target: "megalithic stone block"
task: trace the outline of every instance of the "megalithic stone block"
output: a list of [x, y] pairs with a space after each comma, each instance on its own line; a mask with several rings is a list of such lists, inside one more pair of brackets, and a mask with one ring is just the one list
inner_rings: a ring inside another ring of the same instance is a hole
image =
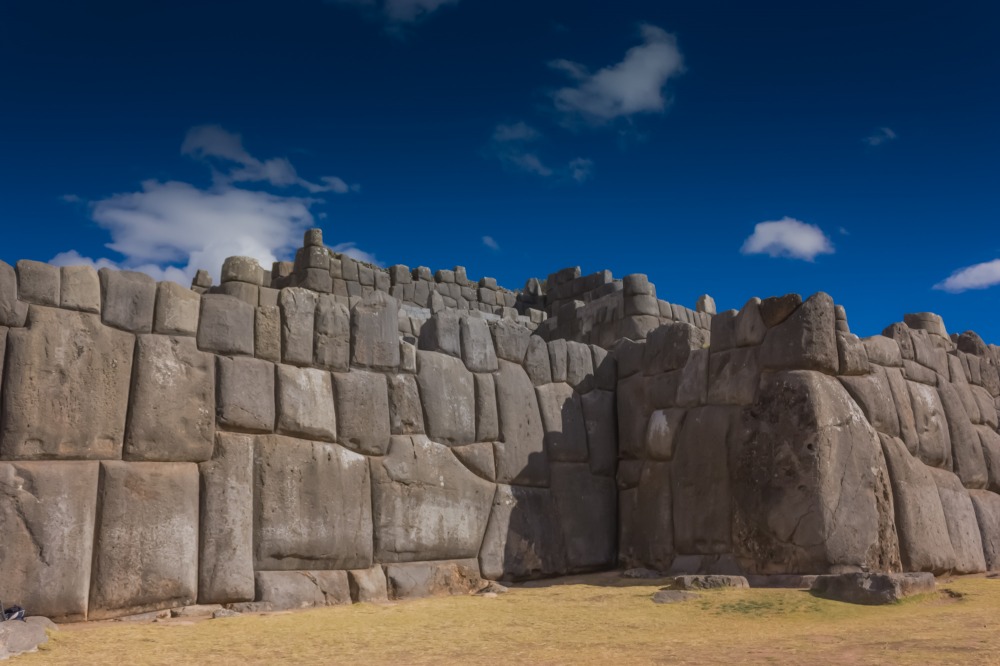
[[0, 552], [0, 571], [4, 571], [2, 585], [5, 604], [16, 603], [28, 609], [31, 614], [58, 620], [85, 620], [87, 616], [98, 481], [98, 462], [46, 462], [0, 463], [0, 533], [4, 542]]
[[225, 355], [254, 355], [254, 307], [237, 298], [222, 294], [206, 294], [201, 296], [201, 305], [197, 337], [197, 342], [199, 349]]
[[156, 289], [156, 281], [146, 274], [130, 271], [124, 271], [102, 268], [99, 272], [101, 286], [102, 320], [106, 325], [135, 333], [149, 333], [152, 329], [155, 305]]
[[277, 431], [282, 434], [326, 441], [336, 441], [337, 429], [331, 376], [328, 372], [311, 368], [298, 368], [279, 364], [277, 368]]
[[385, 370], [398, 368], [400, 361], [400, 355], [398, 337], [398, 301], [382, 292], [373, 292], [351, 309], [351, 353], [352, 365]]
[[228, 357], [218, 356], [217, 361], [217, 409], [218, 425], [228, 429], [249, 432], [273, 432], [275, 424], [275, 365], [265, 360], [242, 357]]
[[198, 601], [203, 604], [254, 601], [253, 534], [253, 480], [254, 436], [218, 432], [213, 459], [199, 465], [201, 502], [200, 507], [199, 572]]
[[0, 261], [0, 326], [13, 327], [19, 327], [24, 326], [28, 311], [28, 305], [18, 299], [18, 287], [15, 269], [7, 263]]
[[476, 441], [475, 396], [473, 375], [465, 367], [460, 359], [434, 352], [417, 351], [417, 380], [424, 410], [424, 420], [427, 433], [433, 440], [448, 444], [459, 445]]
[[213, 355], [198, 350], [194, 338], [151, 335], [138, 335], [125, 445], [124, 458], [130, 460], [173, 462], [201, 462], [211, 458], [214, 442], [215, 410], [215, 364]]
[[549, 466], [544, 443], [544, 431], [536, 395], [530, 379], [521, 366], [505, 361], [500, 361], [500, 368], [495, 377], [498, 407], [500, 441], [495, 444], [497, 473], [497, 479], [499, 483], [535, 486], [547, 486], [549, 482]]
[[18, 277], [19, 296], [21, 300], [33, 304], [58, 307], [60, 303], [60, 268], [43, 262], [24, 260], [19, 260], [16, 265]]
[[346, 373], [333, 373], [334, 390], [337, 419], [337, 441], [348, 448], [366, 455], [384, 455], [388, 449], [391, 435], [390, 428], [388, 390], [385, 376], [379, 373], [357, 370]]
[[317, 294], [309, 290], [295, 287], [283, 289], [279, 296], [279, 305], [281, 312], [281, 356], [284, 363], [302, 366], [311, 366], [313, 362], [314, 336], [314, 325], [316, 316]]
[[121, 459], [135, 336], [102, 325], [97, 315], [32, 306], [28, 328], [10, 329], [7, 338], [7, 353], [3, 393], [3, 421], [0, 433], [0, 457], [7, 459]]
[[338, 302], [334, 296], [327, 294], [321, 294], [318, 300], [315, 318], [314, 364], [319, 367], [338, 372], [348, 372], [350, 361], [350, 312], [346, 305]]
[[157, 284], [153, 332], [168, 335], [195, 336], [197, 332], [201, 298], [199, 294], [174, 282], [164, 281]]
[[96, 271], [90, 266], [65, 266], [60, 269], [60, 307], [98, 314], [101, 312], [101, 303], [100, 282]]
[[103, 619], [192, 604], [196, 601], [198, 580], [199, 469], [194, 463], [101, 462], [98, 511], [88, 619]]

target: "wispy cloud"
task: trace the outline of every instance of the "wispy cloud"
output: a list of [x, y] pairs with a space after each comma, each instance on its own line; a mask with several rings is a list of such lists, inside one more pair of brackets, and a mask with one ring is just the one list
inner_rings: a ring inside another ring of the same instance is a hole
[[265, 182], [277, 187], [299, 186], [314, 194], [329, 192], [341, 194], [360, 190], [359, 185], [349, 185], [338, 176], [322, 176], [317, 183], [301, 178], [288, 159], [281, 157], [259, 160], [244, 149], [240, 135], [228, 131], [218, 125], [201, 125], [189, 130], [182, 144], [181, 150], [182, 154], [209, 161], [226, 163], [229, 169], [223, 172], [216, 172], [216, 179], [225, 182]]
[[960, 269], [944, 280], [933, 287], [936, 289], [956, 293], [977, 289], [985, 289], [1000, 284], [1000, 258], [992, 261], [977, 264]]
[[756, 224], [752, 235], [746, 239], [741, 249], [742, 254], [765, 254], [772, 257], [785, 257], [813, 262], [819, 254], [834, 254], [834, 248], [832, 243], [819, 227], [789, 217], [785, 217], [777, 221], [768, 221]]
[[[185, 282], [200, 268], [216, 275], [225, 257], [239, 255], [254, 257], [266, 268], [274, 261], [287, 258], [300, 242], [303, 231], [316, 223], [311, 209], [324, 200], [309, 196], [290, 195], [240, 187], [237, 183], [250, 182], [281, 188], [295, 187], [308, 193], [341, 191], [333, 179], [320, 179], [322, 186], [299, 177], [287, 160], [258, 160], [244, 150], [239, 136], [215, 126], [203, 126], [189, 132], [181, 150], [184, 154], [205, 159], [221, 160], [231, 166], [229, 171], [217, 172], [214, 184], [206, 190], [185, 182], [145, 180], [137, 191], [114, 194], [90, 203], [91, 218], [112, 237], [106, 247], [121, 255], [121, 259], [85, 257], [75, 250], [58, 253], [50, 262], [56, 264], [87, 263], [99, 268], [109, 266], [145, 272], [156, 278]], [[346, 243], [343, 252], [374, 263], [374, 256]]]
[[673, 35], [654, 25], [642, 24], [639, 28], [643, 43], [628, 50], [621, 61], [592, 73], [582, 64], [564, 59], [555, 60], [549, 63], [552, 68], [565, 74], [576, 81], [575, 85], [561, 88], [553, 93], [553, 101], [557, 110], [561, 112], [567, 122], [602, 125], [620, 118], [627, 118], [637, 114], [663, 112], [670, 103], [665, 91], [668, 81], [684, 72], [684, 61]]
[[542, 137], [540, 132], [523, 122], [511, 124], [500, 124], [494, 130], [490, 144], [489, 153], [510, 170], [528, 173], [544, 178], [554, 177], [579, 182], [587, 180], [593, 172], [593, 160], [582, 158], [574, 159], [564, 167], [552, 167], [543, 162], [533, 147]]
[[384, 266], [373, 253], [368, 252], [357, 247], [356, 243], [352, 242], [347, 242], [334, 245], [329, 248], [335, 252], [349, 256], [356, 260], [378, 266]]
[[872, 134], [862, 140], [869, 146], [876, 147], [883, 144], [897, 139], [897, 135], [895, 131], [888, 127], [880, 127]]
[[80, 203], [83, 201], [81, 197], [75, 194], [65, 194], [58, 197], [63, 201], [69, 203]]
[[495, 251], [499, 251], [500, 247], [498, 243], [492, 236], [487, 235], [482, 237], [482, 243], [488, 248]]
[[379, 18], [387, 22], [391, 28], [398, 28], [405, 24], [412, 24], [425, 18], [444, 6], [457, 4], [459, 0], [326, 0], [330, 3], [358, 8], [363, 11], [366, 15]]

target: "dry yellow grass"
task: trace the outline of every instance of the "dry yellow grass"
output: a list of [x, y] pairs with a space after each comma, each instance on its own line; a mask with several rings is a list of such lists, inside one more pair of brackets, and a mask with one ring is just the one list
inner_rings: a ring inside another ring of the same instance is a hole
[[913, 598], [892, 607], [862, 607], [817, 599], [802, 591], [757, 589], [704, 592], [699, 599], [676, 605], [657, 605], [649, 601], [657, 582], [623, 580], [610, 573], [562, 580], [545, 586], [518, 588], [497, 598], [467, 597], [440, 598], [385, 605], [359, 605], [290, 613], [193, 622], [169, 621], [152, 624], [98, 623], [65, 627], [38, 653], [17, 658], [15, 664], [127, 664], [131, 666], [191, 664], [490, 664], [702, 664], [723, 663], [872, 664], [1000, 664], [1000, 580], [972, 577], [939, 582], [939, 587], [963, 596], [955, 598], [945, 592]]

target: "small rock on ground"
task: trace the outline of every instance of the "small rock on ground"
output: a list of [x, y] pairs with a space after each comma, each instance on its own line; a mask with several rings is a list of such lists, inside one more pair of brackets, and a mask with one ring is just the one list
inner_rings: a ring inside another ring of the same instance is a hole
[[212, 618], [216, 619], [241, 616], [242, 614], [234, 610], [229, 609], [225, 608], [221, 608], [212, 613]]
[[479, 590], [478, 590], [476, 594], [481, 595], [494, 594], [492, 595], [502, 594], [508, 592], [509, 588], [501, 584], [494, 581], [488, 581], [486, 585]]
[[0, 660], [4, 660], [12, 656], [24, 653], [36, 651], [38, 646], [48, 640], [45, 624], [38, 622], [31, 622], [16, 620], [0, 622]]
[[217, 604], [211, 604], [209, 605], [195, 605], [172, 609], [170, 613], [172, 618], [198, 617], [212, 615], [223, 607]]
[[646, 568], [631, 568], [622, 572], [621, 577], [633, 579], [654, 579], [663, 578], [663, 574], [657, 571]]
[[908, 596], [934, 591], [936, 582], [932, 573], [845, 573], [839, 574], [818, 576], [811, 589], [812, 594], [823, 598], [850, 603], [866, 605], [878, 605], [894, 603]]
[[657, 604], [671, 604], [684, 602], [696, 598], [701, 595], [687, 591], [670, 589], [663, 589], [653, 594], [652, 601]]
[[747, 589], [750, 587], [746, 578], [742, 576], [722, 575], [688, 575], [684, 576], [678, 576], [673, 578], [673, 588], [681, 590], [697, 590], [726, 588]]

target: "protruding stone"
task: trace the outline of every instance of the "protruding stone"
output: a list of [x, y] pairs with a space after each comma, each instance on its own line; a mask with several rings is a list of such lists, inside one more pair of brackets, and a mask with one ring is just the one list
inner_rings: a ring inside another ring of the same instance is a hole
[[303, 246], [308, 247], [323, 247], [323, 233], [321, 228], [309, 228], [304, 234]]
[[254, 356], [254, 307], [236, 298], [220, 294], [206, 294], [201, 297], [201, 304], [197, 336], [197, 342], [199, 349], [221, 354]]
[[347, 572], [351, 598], [354, 603], [376, 603], [388, 601], [387, 590], [387, 584], [384, 570], [380, 564], [368, 569], [351, 570]]
[[100, 282], [96, 271], [90, 266], [83, 265], [81, 266], [63, 266], [60, 270], [60, 299], [59, 306], [64, 309], [70, 309], [97, 314], [101, 313], [101, 301]]
[[218, 399], [217, 408], [218, 424], [224, 428], [247, 432], [272, 432], [275, 424], [275, 369], [272, 363], [258, 359], [239, 357], [229, 358], [220, 355], [217, 359], [217, 371]]
[[256, 599], [260, 602], [268, 604], [273, 610], [287, 610], [341, 605], [352, 603], [347, 571], [260, 571], [255, 574]]
[[153, 332], [166, 335], [193, 336], [197, 335], [201, 295], [196, 293], [173, 282], [165, 281], [157, 284]]
[[495, 384], [493, 376], [489, 374], [476, 374], [474, 378], [475, 382], [476, 406], [476, 442], [488, 442], [496, 440], [499, 435], [499, 430]]
[[300, 440], [277, 436], [262, 436], [257, 440], [254, 469], [255, 570], [346, 569], [363, 569], [371, 566], [373, 546], [370, 479], [367, 458], [335, 444]]
[[475, 559], [469, 560], [420, 562], [394, 564], [390, 564], [385, 567], [390, 599], [405, 599], [452, 595], [471, 595], [486, 584], [479, 575], [479, 566]]
[[124, 453], [125, 460], [172, 462], [202, 462], [211, 458], [214, 442], [215, 410], [215, 363], [212, 355], [198, 350], [194, 339], [187, 337], [173, 337], [157, 335], [139, 335], [137, 340]]
[[375, 292], [352, 308], [351, 327], [352, 365], [380, 369], [393, 369], [398, 367], [400, 362], [398, 335], [398, 302], [383, 292]]
[[388, 390], [388, 405], [390, 429], [392, 435], [400, 435], [423, 434], [425, 429], [419, 392], [416, 379], [412, 375], [406, 374], [392, 374], [387, 376]]
[[598, 389], [585, 394], [581, 398], [588, 443], [589, 459], [592, 473], [596, 475], [614, 477], [618, 454], [617, 437], [617, 419], [615, 394], [610, 391]]
[[316, 369], [278, 365], [277, 370], [277, 432], [288, 435], [331, 442], [336, 440], [337, 428], [333, 397], [332, 382], [330, 373]]
[[135, 336], [102, 325], [97, 316], [79, 312], [32, 306], [28, 328], [11, 329], [7, 335], [6, 368], [2, 395], [3, 413], [0, 459], [121, 459]]
[[88, 619], [102, 619], [166, 608], [191, 605], [196, 602], [198, 579], [198, 554], [199, 482], [198, 467], [193, 463], [102, 462], [101, 467], [96, 535]]
[[755, 346], [761, 344], [765, 337], [767, 329], [760, 312], [761, 300], [755, 297], [749, 300], [737, 314], [735, 325], [735, 342], [737, 346]]
[[135, 333], [147, 333], [152, 330], [156, 292], [156, 282], [149, 276], [143, 273], [102, 268], [99, 272], [101, 286], [102, 320], [106, 325]]
[[372, 462], [372, 489], [376, 560], [383, 562], [402, 562], [427, 559], [434, 560], [476, 557], [490, 512], [494, 489], [493, 484], [472, 473], [444, 446], [418, 436], [394, 436], [387, 456]]
[[423, 403], [425, 427], [430, 438], [436, 441], [453, 445], [467, 444], [476, 441], [475, 402], [475, 393], [473, 376], [459, 359], [434, 352], [417, 351], [417, 380]]
[[459, 323], [461, 342], [462, 357], [468, 369], [474, 372], [495, 372], [498, 367], [497, 358], [489, 328], [485, 320], [471, 317], [463, 317]]
[[383, 455], [389, 448], [390, 432], [388, 393], [386, 378], [382, 374], [358, 370], [354, 370], [348, 373], [333, 373], [337, 420], [337, 441], [350, 449], [366, 455]]
[[198, 599], [201, 604], [249, 601], [254, 600], [253, 537], [253, 475], [254, 441], [253, 436], [224, 433], [217, 433], [215, 450], [212, 460], [200, 464], [200, 519]]
[[233, 256], [225, 259], [222, 266], [221, 273], [221, 283], [234, 282], [232, 281], [247, 283], [252, 285], [259, 286], [261, 282], [261, 270], [258, 261], [250, 257], [242, 256]]
[[524, 363], [524, 367], [532, 383], [536, 386], [552, 383], [551, 363], [547, 344], [538, 336], [531, 336], [528, 342]]
[[802, 303], [802, 297], [798, 294], [786, 294], [785, 296], [777, 297], [771, 297], [763, 300], [760, 305], [760, 313], [764, 324], [769, 328], [776, 326], [786, 320]]
[[60, 268], [43, 262], [27, 260], [19, 260], [16, 265], [18, 280], [19, 296], [22, 301], [33, 304], [56, 307], [60, 305]]
[[910, 313], [904, 315], [904, 323], [912, 329], [917, 330], [923, 330], [927, 332], [948, 339], [947, 331], [941, 316], [930, 312], [921, 312], [919, 313]]
[[700, 313], [704, 313], [712, 315], [716, 315], [716, 304], [714, 299], [708, 294], [700, 296], [696, 305], [696, 311]]
[[587, 437], [580, 397], [568, 384], [559, 382], [535, 388], [545, 434], [544, 436], [546, 455], [551, 461], [576, 462], [586, 462], [588, 458]]
[[[761, 367], [765, 369], [793, 369], [816, 370], [830, 374], [837, 374], [839, 370], [839, 358], [835, 333], [834, 306], [832, 298], [827, 294], [820, 292], [811, 297], [780, 323], [771, 327], [761, 348], [760, 359]], [[764, 306], [769, 300], [762, 302], [762, 317]]]

